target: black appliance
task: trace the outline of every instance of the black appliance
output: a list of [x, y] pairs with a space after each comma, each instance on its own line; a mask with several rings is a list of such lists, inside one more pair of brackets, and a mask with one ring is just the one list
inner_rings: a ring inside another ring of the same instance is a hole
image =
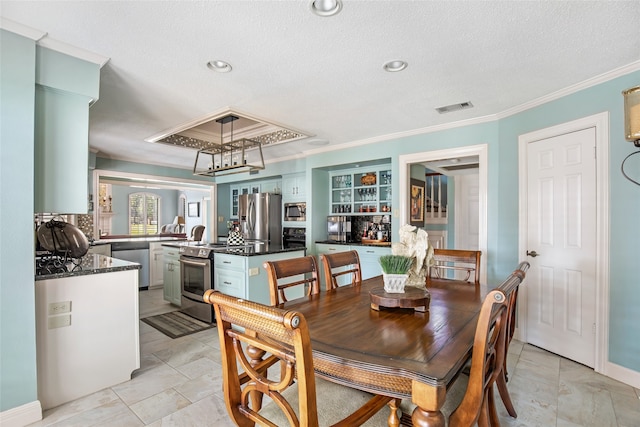
[[306, 248], [306, 229], [303, 227], [283, 227], [283, 248], [287, 249], [292, 248]]
[[214, 253], [213, 248], [205, 246], [185, 246], [180, 246], [181, 290], [181, 312], [208, 323], [213, 323], [215, 318], [214, 313], [213, 306], [203, 301], [203, 296], [206, 291], [213, 288], [214, 282], [214, 260], [213, 262]]

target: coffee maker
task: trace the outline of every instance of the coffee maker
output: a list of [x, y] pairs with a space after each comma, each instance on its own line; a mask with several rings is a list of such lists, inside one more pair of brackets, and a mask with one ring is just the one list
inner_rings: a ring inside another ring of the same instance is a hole
[[354, 217], [350, 216], [327, 216], [327, 228], [328, 240], [333, 242], [346, 243], [354, 242], [356, 230]]

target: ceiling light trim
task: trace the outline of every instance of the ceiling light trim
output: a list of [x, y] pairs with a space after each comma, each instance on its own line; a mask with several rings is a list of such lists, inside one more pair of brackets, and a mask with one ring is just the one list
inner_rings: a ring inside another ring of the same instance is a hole
[[405, 70], [409, 64], [405, 61], [401, 60], [393, 60], [387, 62], [383, 65], [383, 69], [388, 72], [397, 72]]
[[206, 64], [209, 69], [219, 73], [227, 73], [233, 70], [231, 64], [225, 61], [219, 60], [211, 60]]
[[[330, 1], [326, 0], [314, 0], [310, 2], [309, 6], [312, 12], [316, 15], [322, 17], [328, 17], [333, 16], [339, 13], [342, 9], [343, 5], [341, 0], [334, 0]], [[332, 7], [325, 7], [330, 5]]]

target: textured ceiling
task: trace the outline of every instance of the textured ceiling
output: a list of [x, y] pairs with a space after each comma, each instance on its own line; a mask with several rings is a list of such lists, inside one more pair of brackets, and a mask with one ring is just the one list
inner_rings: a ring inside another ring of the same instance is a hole
[[[310, 12], [308, 1], [0, 1], [1, 17], [47, 32], [47, 37], [111, 58], [102, 69], [100, 99], [90, 108], [90, 145], [102, 156], [191, 169], [195, 155], [194, 150], [144, 141], [197, 120], [230, 109], [313, 136], [309, 138], [265, 148], [265, 160], [302, 155], [310, 150], [328, 149], [345, 144], [499, 113], [640, 60], [640, 1], [533, 1], [345, 1], [342, 11], [334, 17], [318, 17]], [[470, 100], [474, 108], [441, 115], [434, 108]], [[234, 67], [231, 73], [216, 73], [205, 67], [208, 60], [225, 60]], [[384, 72], [383, 63], [397, 59], [408, 61], [407, 69], [398, 73]]]

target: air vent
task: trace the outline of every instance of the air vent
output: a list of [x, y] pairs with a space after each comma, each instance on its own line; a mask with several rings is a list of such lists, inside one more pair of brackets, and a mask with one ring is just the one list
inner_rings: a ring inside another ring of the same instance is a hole
[[460, 103], [436, 108], [436, 111], [441, 114], [447, 113], [460, 110], [471, 108], [473, 108], [473, 104], [471, 102], [467, 101], [467, 102]]

